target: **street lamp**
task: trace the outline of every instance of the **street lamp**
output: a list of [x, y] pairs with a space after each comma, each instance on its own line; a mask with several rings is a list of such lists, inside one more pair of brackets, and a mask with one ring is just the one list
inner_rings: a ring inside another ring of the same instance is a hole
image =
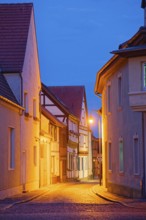
[[93, 117], [91, 115], [88, 120], [89, 125], [90, 124], [93, 124], [94, 122]]

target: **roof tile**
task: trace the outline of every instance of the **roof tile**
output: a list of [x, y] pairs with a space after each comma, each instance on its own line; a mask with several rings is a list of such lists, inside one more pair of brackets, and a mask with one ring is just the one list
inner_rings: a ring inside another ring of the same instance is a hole
[[69, 108], [70, 112], [71, 112], [80, 120], [81, 115], [82, 105], [83, 98], [85, 94], [85, 87], [83, 86], [48, 86], [48, 89], [62, 102]]
[[29, 27], [32, 9], [32, 3], [31, 3], [23, 4], [0, 4], [0, 70], [3, 72], [20, 72], [22, 71], [25, 53], [26, 46]]

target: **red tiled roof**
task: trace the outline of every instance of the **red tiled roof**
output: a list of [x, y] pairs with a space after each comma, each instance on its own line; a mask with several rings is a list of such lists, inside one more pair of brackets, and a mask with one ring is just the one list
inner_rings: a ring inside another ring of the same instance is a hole
[[85, 95], [85, 87], [83, 86], [48, 86], [48, 89], [62, 102], [67, 106], [71, 113], [73, 113], [80, 121], [82, 106], [83, 98]]
[[0, 4], [0, 71], [3, 72], [21, 72], [23, 67], [24, 58], [25, 54], [27, 39], [29, 27], [31, 15], [33, 4], [31, 3], [23, 4]]

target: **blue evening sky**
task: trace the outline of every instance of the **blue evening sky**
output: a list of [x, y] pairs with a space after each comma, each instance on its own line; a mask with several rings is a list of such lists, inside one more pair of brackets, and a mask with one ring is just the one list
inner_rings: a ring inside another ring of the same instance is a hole
[[143, 9], [141, 9], [141, 0], [31, 0], [0, 0], [0, 3], [11, 3], [34, 2], [37, 37], [41, 74], [41, 78], [42, 82], [49, 86], [66, 85], [85, 85], [86, 91], [88, 108], [89, 112], [93, 112], [93, 110], [99, 109], [101, 105], [99, 98], [94, 93], [94, 85], [97, 71], [113, 56], [109, 53], [113, 50], [117, 49], [119, 45], [133, 36], [144, 23]]

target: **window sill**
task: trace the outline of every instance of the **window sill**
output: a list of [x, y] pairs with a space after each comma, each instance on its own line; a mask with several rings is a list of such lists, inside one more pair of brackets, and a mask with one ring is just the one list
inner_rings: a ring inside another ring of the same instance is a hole
[[123, 110], [122, 106], [119, 106], [117, 110], [120, 112]]
[[124, 176], [124, 171], [119, 171], [119, 175], [122, 176]]
[[16, 169], [14, 168], [9, 168], [8, 171], [14, 171]]
[[134, 173], [135, 178], [136, 177], [139, 177], [141, 175], [138, 173]]
[[32, 118], [36, 121], [40, 121], [38, 117], [34, 117]]
[[112, 172], [112, 170], [108, 170], [108, 173], [111, 174]]

